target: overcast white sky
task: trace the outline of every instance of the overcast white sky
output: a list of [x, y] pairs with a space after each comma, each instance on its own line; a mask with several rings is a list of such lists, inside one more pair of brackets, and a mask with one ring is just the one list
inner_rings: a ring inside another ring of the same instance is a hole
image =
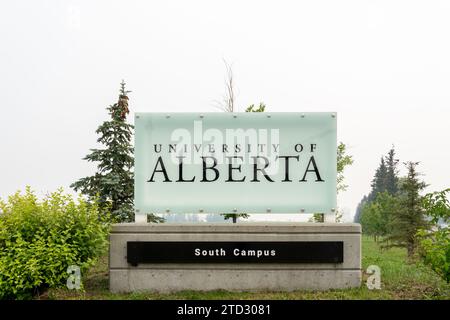
[[0, 8], [0, 88], [1, 92], [0, 161], [0, 197], [5, 197], [28, 184], [41, 193], [68, 186], [75, 180], [93, 172], [94, 167], [80, 160], [96, 142], [95, 128], [107, 117], [105, 107], [116, 102], [120, 80], [125, 79], [131, 91], [130, 104], [132, 111], [148, 112], [215, 111], [212, 103], [224, 93], [224, 59], [232, 63], [238, 92], [237, 103], [241, 111], [251, 103], [266, 102], [268, 112], [338, 111], [338, 138], [347, 144], [355, 162], [346, 174], [349, 189], [339, 197], [340, 206], [351, 215], [362, 196], [369, 192], [371, 179], [382, 155], [394, 144], [400, 161], [421, 161], [419, 169], [430, 186], [428, 191], [450, 187], [450, 37], [450, 1], [380, 1], [174, 1], [2, 1]]

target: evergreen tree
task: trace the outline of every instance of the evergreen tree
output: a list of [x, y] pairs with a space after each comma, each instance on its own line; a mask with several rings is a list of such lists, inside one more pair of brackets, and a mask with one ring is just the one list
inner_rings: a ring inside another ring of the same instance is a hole
[[419, 179], [420, 174], [417, 172], [416, 167], [419, 162], [408, 162], [404, 164], [408, 170], [408, 174], [404, 182], [400, 187], [398, 210], [395, 210], [391, 220], [389, 234], [386, 240], [388, 244], [387, 247], [397, 246], [398, 247], [405, 247], [410, 258], [413, 256], [417, 246], [417, 234], [420, 229], [425, 230], [428, 228], [429, 224], [425, 217], [425, 212], [422, 205], [423, 200], [419, 193], [427, 186], [424, 182]]
[[386, 191], [387, 187], [387, 168], [385, 162], [384, 157], [381, 157], [380, 165], [377, 169], [371, 184], [372, 189], [368, 196], [368, 201], [371, 202], [376, 198], [377, 194]]
[[[129, 113], [128, 102], [128, 92], [125, 88], [125, 82], [122, 80], [118, 102], [112, 105], [107, 108], [111, 119], [100, 125], [96, 131], [100, 137], [96, 140], [105, 147], [102, 149], [91, 149], [91, 153], [86, 156], [83, 160], [97, 163], [97, 172], [92, 176], [81, 178], [70, 186], [75, 190], [82, 193], [92, 200], [98, 196], [99, 204], [101, 208], [111, 210], [111, 214], [114, 220], [119, 222], [130, 221], [134, 221], [134, 174], [132, 170], [134, 165], [133, 147], [131, 143], [132, 133], [134, 126], [125, 122]], [[162, 219], [151, 215], [151, 219], [159, 223]]]
[[356, 210], [354, 221], [358, 223], [361, 218], [362, 210], [364, 204], [374, 202], [379, 194], [386, 192], [391, 195], [395, 196], [398, 192], [399, 186], [400, 181], [398, 175], [398, 161], [395, 157], [395, 150], [393, 146], [386, 156], [382, 157], [371, 184], [372, 189], [368, 196], [364, 196], [364, 197], [360, 202]]
[[385, 185], [385, 189], [389, 194], [394, 195], [398, 192], [398, 183], [399, 181], [397, 165], [399, 160], [395, 158], [395, 151], [394, 147], [392, 147], [385, 158], [386, 170]]

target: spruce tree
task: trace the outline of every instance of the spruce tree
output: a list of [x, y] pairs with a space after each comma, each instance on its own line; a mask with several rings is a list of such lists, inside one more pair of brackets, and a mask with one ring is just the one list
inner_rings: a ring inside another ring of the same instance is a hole
[[398, 161], [395, 157], [395, 150], [393, 146], [386, 156], [382, 157], [371, 184], [372, 189], [368, 196], [364, 196], [364, 197], [359, 204], [356, 211], [354, 221], [357, 222], [361, 219], [362, 210], [364, 203], [370, 203], [374, 202], [379, 194], [386, 192], [390, 195], [395, 196], [398, 192], [399, 179], [398, 174]]
[[395, 150], [393, 146], [385, 158], [386, 167], [385, 188], [388, 193], [392, 195], [395, 195], [398, 191], [398, 181], [399, 183], [397, 164], [398, 166], [398, 159], [395, 159]]
[[390, 233], [386, 239], [388, 244], [387, 247], [397, 246], [398, 247], [406, 247], [408, 256], [410, 259], [414, 254], [418, 243], [417, 234], [420, 229], [427, 229], [429, 225], [425, 217], [425, 212], [422, 205], [422, 198], [419, 193], [426, 187], [425, 183], [419, 179], [420, 174], [417, 172], [416, 167], [419, 162], [408, 162], [404, 164], [408, 170], [408, 174], [403, 184], [401, 184], [399, 192], [399, 204], [398, 209], [393, 211], [390, 224]]
[[133, 201], [134, 191], [134, 185], [132, 168], [134, 164], [133, 151], [131, 142], [133, 126], [126, 122], [126, 118], [129, 112], [128, 105], [128, 92], [125, 88], [125, 84], [122, 80], [118, 102], [112, 105], [107, 108], [111, 119], [100, 125], [96, 131], [99, 136], [97, 141], [106, 147], [102, 149], [91, 149], [91, 153], [86, 156], [83, 160], [97, 163], [97, 172], [92, 176], [81, 178], [70, 186], [93, 200], [98, 194], [101, 207], [105, 207], [110, 206], [111, 214], [117, 221], [132, 221], [134, 218]]
[[384, 157], [381, 157], [380, 165], [379, 166], [376, 171], [373, 179], [371, 185], [372, 189], [368, 196], [368, 201], [370, 202], [374, 201], [378, 193], [382, 193], [382, 192], [386, 191], [387, 187], [387, 168], [385, 162]]
[[[134, 126], [126, 122], [129, 113], [128, 100], [129, 102], [128, 93], [131, 93], [125, 89], [125, 82], [123, 80], [121, 84], [118, 102], [112, 105], [107, 108], [110, 116], [110, 120], [103, 122], [95, 132], [100, 136], [96, 141], [105, 147], [101, 149], [90, 149], [91, 153], [82, 159], [91, 162], [97, 163], [97, 172], [92, 176], [85, 177], [80, 179], [71, 185], [74, 190], [78, 191], [87, 196], [90, 200], [97, 199], [101, 208], [110, 210], [114, 221], [119, 222], [134, 221], [134, 175], [133, 171], [134, 163], [133, 148], [131, 142]], [[153, 217], [156, 221], [160, 221], [160, 218]]]

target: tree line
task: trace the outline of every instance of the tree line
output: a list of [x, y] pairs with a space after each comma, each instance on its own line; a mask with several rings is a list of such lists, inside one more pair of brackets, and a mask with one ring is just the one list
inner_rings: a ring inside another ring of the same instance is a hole
[[371, 236], [379, 243], [382, 248], [397, 247], [405, 248], [409, 259], [412, 260], [417, 257], [422, 257], [424, 261], [430, 264], [434, 270], [443, 276], [446, 280], [450, 282], [450, 233], [449, 229], [450, 205], [448, 199], [449, 189], [430, 193], [423, 195], [424, 189], [428, 186], [422, 179], [422, 175], [418, 170], [419, 162], [408, 161], [403, 163], [407, 172], [405, 176], [399, 176], [399, 161], [395, 155], [395, 149], [393, 146], [386, 155], [382, 157], [372, 180], [370, 193], [364, 196], [358, 205], [355, 215], [355, 222], [360, 222], [364, 234]]
[[393, 146], [386, 155], [381, 158], [380, 163], [375, 172], [371, 185], [371, 190], [368, 195], [363, 197], [357, 208], [355, 216], [355, 222], [361, 223], [364, 233], [373, 236], [376, 242], [382, 238], [386, 245], [394, 245], [403, 246], [408, 248], [408, 254], [412, 255], [416, 245], [413, 235], [420, 229], [426, 227], [427, 223], [423, 209], [420, 205], [420, 192], [427, 186], [424, 182], [420, 180], [420, 174], [417, 170], [418, 163], [410, 161], [403, 163], [408, 171], [407, 177], [399, 177], [399, 160], [395, 158], [395, 150]]

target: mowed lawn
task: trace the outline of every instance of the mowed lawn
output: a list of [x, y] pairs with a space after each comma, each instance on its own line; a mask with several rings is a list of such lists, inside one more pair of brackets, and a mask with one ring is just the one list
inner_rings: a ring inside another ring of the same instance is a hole
[[450, 299], [450, 285], [441, 279], [431, 270], [419, 262], [411, 263], [407, 262], [405, 249], [395, 248], [383, 251], [370, 237], [363, 237], [362, 244], [362, 251], [363, 255], [362, 262], [364, 271], [370, 265], [378, 265], [381, 269], [381, 279], [382, 285], [380, 290], [369, 290], [366, 286], [365, 282], [367, 275], [363, 275], [363, 282], [361, 288], [323, 291], [266, 292], [231, 292], [219, 290], [215, 291], [187, 291], [161, 294], [153, 292], [143, 292], [127, 294], [113, 294], [108, 291], [108, 273], [107, 256], [103, 257], [83, 278], [84, 286], [84, 291], [76, 291], [65, 289], [51, 289], [43, 295], [36, 298], [45, 299], [131, 299], [135, 300], [162, 299], [231, 299], [235, 300], [248, 299], [362, 299]]

